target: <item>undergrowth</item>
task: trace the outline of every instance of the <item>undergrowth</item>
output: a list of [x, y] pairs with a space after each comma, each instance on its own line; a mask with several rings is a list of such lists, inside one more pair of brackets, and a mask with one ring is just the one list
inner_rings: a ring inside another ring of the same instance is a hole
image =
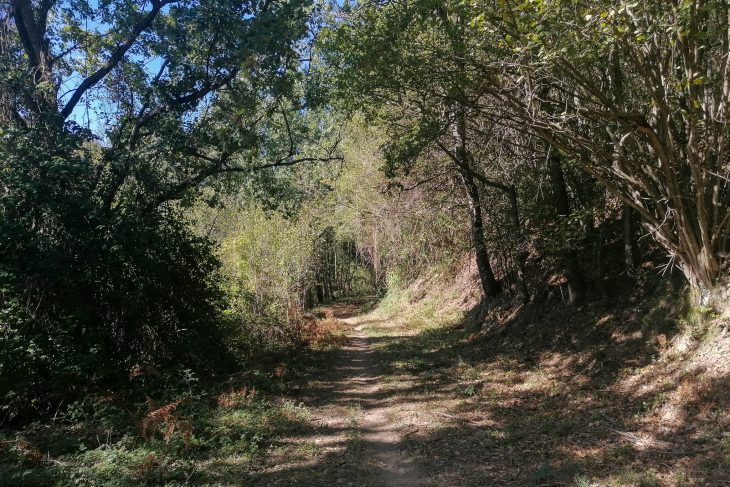
[[[730, 416], [727, 411], [729, 366], [726, 312], [696, 305], [682, 290], [668, 284], [650, 288], [639, 287], [614, 297], [612, 302], [587, 302], [575, 307], [544, 298], [522, 307], [503, 302], [476, 303], [451, 280], [440, 280], [433, 275], [399, 289], [389, 289], [382, 307], [362, 318], [385, 377], [381, 383], [403, 400], [404, 448], [414, 447], [421, 453], [420, 463], [440, 485], [475, 485], [633, 487], [727, 485], [730, 459], [726, 445]], [[420, 425], [414, 434], [412, 424]]]
[[[15, 429], [7, 427], [0, 430], [0, 486], [107, 486], [111, 487], [200, 485], [239, 485], [251, 465], [277, 447], [281, 435], [310, 429], [311, 412], [300, 402], [287, 398], [287, 391], [306, 367], [311, 353], [333, 351], [344, 342], [343, 326], [331, 315], [322, 319], [306, 318], [301, 326], [299, 351], [279, 361], [244, 370], [221, 381], [202, 380], [189, 370], [181, 371], [175, 381], [165, 378], [166, 386], [148, 389], [151, 394], [135, 402], [125, 390], [95, 395], [59, 408], [54, 417]], [[137, 370], [139, 381], [150, 371]]]
[[212, 395], [197, 391], [161, 405], [149, 398], [147, 405], [137, 405], [137, 411], [128, 408], [136, 405], [107, 406], [102, 398], [98, 398], [91, 415], [60, 415], [51, 424], [36, 423], [13, 434], [5, 433], [1, 444], [0, 485], [86, 485], [91, 486], [182, 485], [194, 478], [201, 480], [208, 474], [206, 464], [213, 459], [224, 459], [243, 466], [270, 449], [281, 432], [307, 428], [308, 410], [302, 405], [260, 392], [255, 387], [239, 386]]

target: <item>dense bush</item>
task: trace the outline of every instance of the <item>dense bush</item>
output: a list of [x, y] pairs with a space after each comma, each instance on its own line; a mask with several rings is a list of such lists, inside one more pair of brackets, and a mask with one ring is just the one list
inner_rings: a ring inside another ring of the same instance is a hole
[[[240, 358], [250, 361], [265, 355], [286, 353], [301, 343], [306, 326], [305, 311], [334, 300], [373, 293], [373, 277], [368, 259], [356, 246], [353, 235], [341, 227], [345, 222], [340, 215], [332, 213], [327, 206], [342, 193], [342, 189], [320, 188], [321, 192], [308, 195], [295, 211], [288, 209], [265, 208], [256, 198], [240, 194], [221, 208], [198, 207], [195, 227], [200, 235], [210, 236], [217, 244], [217, 254], [221, 262], [221, 287], [225, 297], [224, 319], [229, 348]], [[308, 183], [312, 183], [320, 177], [331, 178], [333, 167], [319, 167], [319, 177], [313, 177], [309, 168], [299, 168], [299, 176]], [[290, 187], [286, 190], [296, 193], [302, 188]]]
[[308, 1], [266, 2], [153, 0], [136, 4], [118, 0], [91, 2], [21, 0], [0, 5], [0, 374], [1, 422], [18, 416], [21, 410], [28, 417], [56, 410], [89, 389], [107, 388], [123, 392], [145, 372], [160, 383], [181, 369], [215, 369], [228, 358], [222, 316], [225, 296], [213, 243], [194, 232], [189, 209], [207, 190], [211, 202], [233, 186], [259, 181], [264, 186], [275, 180], [276, 169], [307, 160], [334, 158], [331, 150], [301, 155], [300, 143], [307, 133], [297, 89], [302, 79], [297, 44], [307, 35], [312, 8]]
[[218, 337], [216, 326], [221, 296], [216, 279], [217, 262], [207, 241], [192, 234], [177, 208], [171, 205], [143, 213], [131, 205], [107, 211], [95, 193], [93, 144], [83, 134], [61, 133], [54, 136], [52, 146], [39, 145], [33, 131], [4, 131], [0, 148], [0, 173], [3, 179], [0, 206], [0, 389], [5, 417], [13, 417], [22, 407], [26, 413], [39, 412], [58, 404], [66, 394], [73, 394], [84, 385], [110, 383], [127, 376], [134, 365], [158, 366], [205, 362], [221, 354], [211, 350]]

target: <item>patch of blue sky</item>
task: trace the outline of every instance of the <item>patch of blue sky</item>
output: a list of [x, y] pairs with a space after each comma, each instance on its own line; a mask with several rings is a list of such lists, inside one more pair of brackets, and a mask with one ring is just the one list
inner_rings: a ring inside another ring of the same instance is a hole
[[[107, 142], [107, 134], [114, 125], [116, 121], [117, 108], [104, 91], [103, 83], [100, 83], [86, 92], [69, 116], [69, 120], [87, 129], [92, 133], [103, 143]], [[68, 59], [78, 68], [60, 80], [59, 99], [59, 105], [64, 106], [81, 83], [91, 73], [81, 69], [86, 63], [86, 56], [81, 48], [68, 53]], [[128, 53], [127, 60], [140, 63], [150, 82], [158, 73], [164, 60], [159, 56], [146, 57], [138, 53]], [[100, 16], [88, 16], [82, 20], [84, 30], [94, 35], [101, 36], [107, 36], [112, 30], [113, 26], [102, 21]], [[99, 11], [99, 0], [92, 0], [88, 2], [92, 11]], [[163, 13], [168, 13], [170, 6], [163, 7]], [[62, 46], [59, 50], [63, 51], [71, 46]]]

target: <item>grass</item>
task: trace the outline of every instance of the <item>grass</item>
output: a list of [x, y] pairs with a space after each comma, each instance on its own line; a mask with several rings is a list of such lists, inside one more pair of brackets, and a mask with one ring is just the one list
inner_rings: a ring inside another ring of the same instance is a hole
[[[376, 356], [386, 373], [383, 383], [393, 395], [411, 403], [420, 424], [428, 417], [428, 424], [403, 442], [420, 446], [421, 464], [440, 485], [566, 485], [608, 487], [698, 486], [730, 484], [729, 457], [716, 439], [730, 428], [730, 415], [727, 408], [716, 408], [730, 396], [726, 379], [707, 380], [701, 371], [686, 373], [693, 348], [681, 356], [672, 351], [672, 338], [688, 331], [682, 323], [690, 323], [692, 329], [713, 329], [706, 309], [673, 315], [670, 302], [647, 302], [633, 308], [586, 306], [580, 309], [557, 306], [527, 308], [517, 320], [475, 332], [463, 309], [452, 305], [457, 300], [447, 284], [433, 292], [395, 291], [388, 297], [387, 306], [366, 316], [367, 332], [376, 345]], [[662, 422], [661, 415], [667, 404], [688, 411], [682, 423], [670, 426]], [[688, 333], [695, 347], [708, 342], [708, 333]], [[434, 412], [447, 412], [449, 416], [434, 416]], [[405, 416], [392, 421], [408, 422]]]
[[[419, 289], [389, 293], [381, 307], [360, 318], [370, 338], [373, 362], [380, 365], [378, 403], [388, 405], [387, 423], [401, 434], [402, 450], [413, 456], [436, 485], [482, 486], [487, 485], [525, 486], [632, 487], [730, 485], [730, 417], [726, 405], [730, 395], [727, 377], [709, 378], [699, 369], [687, 369], [685, 355], [672, 354], [667, 323], [658, 328], [661, 311], [553, 307], [526, 311], [524, 319], [476, 331], [467, 319], [458, 290], [435, 294]], [[137, 427], [146, 410], [142, 405], [118, 405], [101, 402], [69, 409], [70, 414], [51, 423], [37, 424], [0, 436], [0, 485], [116, 486], [363, 485], [367, 485], [367, 447], [361, 419], [367, 405], [346, 405], [331, 396], [328, 374], [337, 363], [343, 328], [324, 311], [326, 326], [317, 335], [321, 340], [288, 365], [286, 374], [257, 392], [239, 386], [204, 390], [198, 386], [182, 389], [183, 402], [174, 413], [180, 428], [167, 436], [164, 422], [146, 439]], [[684, 412], [677, 424], [668, 424], [661, 415], [669, 405]], [[659, 352], [648, 330], [654, 326], [669, 337]]]
[[347, 451], [353, 455], [358, 456], [362, 453], [364, 441], [363, 440], [363, 435], [360, 427], [360, 423], [362, 415], [362, 409], [360, 405], [347, 408], [348, 424], [348, 428], [346, 432], [347, 442]]
[[[192, 404], [179, 413], [190, 422], [192, 434], [189, 438], [174, 432], [169, 436], [164, 435], [167, 423], [160, 424], [161, 433], [149, 438], [142, 438], [131, 423], [122, 431], [107, 430], [106, 435], [101, 434], [96, 420], [69, 422], [62, 418], [54, 425], [47, 426], [35, 425], [17, 433], [13, 440], [6, 440], [6, 448], [0, 464], [0, 485], [115, 486], [162, 485], [168, 486], [187, 485], [192, 481], [205, 484], [206, 479], [216, 478], [224, 482], [237, 482], [241, 479], [221, 479], [217, 465], [223, 462], [238, 473], [247, 469], [255, 460], [274, 448], [278, 437], [309, 428], [310, 413], [306, 407], [290, 400], [269, 399], [259, 394], [252, 394], [234, 403], [223, 406], [211, 406], [205, 401]], [[62, 430], [68, 433], [43, 442], [43, 432], [50, 429]]]
[[[307, 468], [331, 456], [334, 449], [316, 440], [316, 429], [322, 418], [305, 404], [311, 382], [321, 378], [336, 362], [348, 328], [326, 312], [323, 317], [310, 323], [306, 346], [267, 373], [247, 370], [225, 382], [203, 384], [189, 374], [182, 373], [183, 379], [157, 394], [166, 396], [157, 404], [124, 402], [115, 395], [104, 397], [88, 397], [81, 403], [68, 406], [51, 420], [0, 431], [0, 486], [78, 486], [99, 487], [166, 486], [235, 486], [268, 485], [272, 482], [287, 485], [319, 485], [340, 474], [328, 467]], [[344, 433], [347, 453], [354, 457], [362, 450], [362, 435], [357, 425], [360, 412], [354, 409], [345, 413], [351, 418]], [[359, 470], [354, 467], [349, 475], [358, 475]]]
[[283, 438], [312, 431], [312, 411], [292, 395], [306, 380], [306, 375], [330, 366], [336, 356], [345, 330], [335, 320], [323, 319], [313, 328], [309, 347], [290, 359], [286, 367], [278, 367], [269, 373], [246, 371], [223, 383], [198, 384], [198, 379], [183, 371], [180, 382], [157, 394], [167, 398], [157, 404], [152, 401], [137, 404], [123, 401], [121, 394], [86, 398], [82, 401], [65, 407], [51, 420], [30, 424], [18, 429], [0, 429], [0, 486], [116, 486], [249, 485], [256, 464], [285, 450], [288, 458], [316, 457], [317, 449], [311, 445], [284, 445]]
[[639, 472], [629, 469], [627, 469], [616, 476], [615, 483], [616, 487], [629, 485], [639, 487], [662, 487], [662, 482], [654, 473], [646, 471], [644, 472]]

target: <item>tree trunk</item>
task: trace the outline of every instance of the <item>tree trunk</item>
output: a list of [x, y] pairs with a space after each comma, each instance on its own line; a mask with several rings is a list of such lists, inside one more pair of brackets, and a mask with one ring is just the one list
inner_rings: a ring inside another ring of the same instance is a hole
[[[12, 42], [12, 30], [10, 17], [3, 18], [0, 18], [0, 55], [5, 56], [13, 49]], [[13, 115], [15, 111], [10, 93], [4, 90], [0, 94], [0, 122], [5, 126], [13, 120]]]
[[[561, 155], [555, 148], [551, 148], [549, 163], [550, 179], [554, 203], [556, 211], [562, 219], [567, 219], [570, 215], [570, 207], [568, 194], [561, 162]], [[579, 302], [584, 297], [586, 287], [584, 278], [579, 265], [578, 255], [575, 249], [566, 246], [562, 252], [562, 257], [569, 289], [569, 302], [574, 303]]]
[[466, 171], [460, 171], [468, 201], [473, 245], [475, 252], [478, 271], [484, 295], [489, 298], [495, 297], [500, 293], [501, 289], [500, 285], [495, 278], [488, 255], [484, 234], [483, 222], [481, 212], [482, 209], [478, 187], [470, 173]]
[[[518, 284], [523, 301], [526, 305], [530, 301], [530, 297], [526, 282], [525, 265], [527, 257], [526, 253], [524, 249], [519, 249], [516, 253], [518, 276]], [[520, 246], [524, 245], [524, 241], [523, 234], [520, 222], [519, 211], [517, 196], [517, 190], [512, 186], [508, 192], [508, 197], [510, 201], [511, 211], [511, 217], [517, 233], [519, 244]]]
[[467, 145], [466, 110], [464, 100], [457, 105], [456, 119], [453, 128], [453, 133], [455, 140], [454, 152], [451, 154], [463, 183], [468, 202], [472, 239], [479, 276], [484, 296], [491, 299], [501, 293], [501, 287], [495, 276], [490, 262], [484, 235], [484, 228], [482, 216], [482, 208], [478, 185], [476, 184], [471, 164], [471, 160]]
[[638, 254], [638, 247], [635, 239], [634, 238], [634, 220], [633, 209], [628, 205], [624, 203], [622, 210], [623, 237], [624, 259], [625, 274], [629, 277], [634, 277], [635, 273], [636, 263], [639, 257]]

